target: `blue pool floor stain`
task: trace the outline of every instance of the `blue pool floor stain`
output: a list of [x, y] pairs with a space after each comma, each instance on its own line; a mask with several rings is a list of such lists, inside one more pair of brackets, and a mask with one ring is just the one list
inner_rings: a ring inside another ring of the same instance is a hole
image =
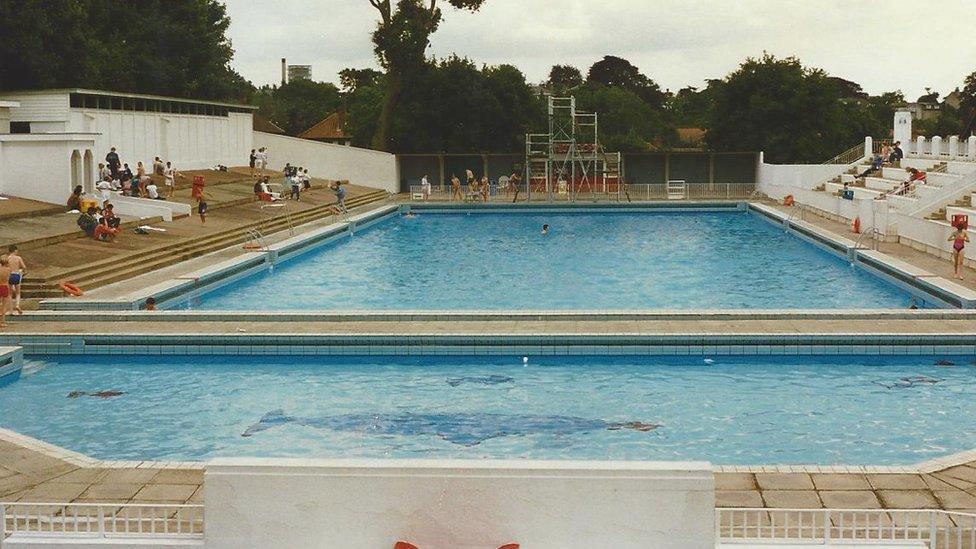
[[[0, 426], [101, 459], [150, 460], [203, 460], [220, 456], [293, 457], [706, 460], [721, 464], [806, 463], [823, 464], [907, 465], [976, 447], [976, 371], [972, 357], [890, 356], [715, 356], [709, 365], [700, 357], [659, 356], [655, 357], [533, 356], [526, 366], [520, 357], [395, 357], [109, 356], [29, 357], [22, 377], [0, 389]], [[270, 411], [280, 409], [288, 412], [266, 418], [274, 427], [249, 437], [240, 436]], [[109, 389], [126, 393], [116, 398], [65, 398], [70, 392], [95, 393]], [[662, 425], [649, 432], [607, 426], [631, 422]], [[449, 384], [448, 380], [491, 380], [511, 377], [512, 382]], [[950, 360], [955, 366], [936, 365], [938, 360]]]
[[474, 446], [490, 439], [507, 436], [520, 436], [541, 434], [553, 436], [567, 435], [602, 430], [616, 431], [625, 429], [648, 432], [658, 428], [659, 424], [639, 421], [611, 422], [595, 419], [565, 416], [522, 415], [460, 413], [446, 414], [351, 414], [332, 417], [311, 418], [288, 416], [281, 410], [272, 410], [243, 432], [242, 436], [247, 437], [277, 426], [292, 424], [321, 429], [379, 435], [434, 436], [452, 443], [464, 446]]

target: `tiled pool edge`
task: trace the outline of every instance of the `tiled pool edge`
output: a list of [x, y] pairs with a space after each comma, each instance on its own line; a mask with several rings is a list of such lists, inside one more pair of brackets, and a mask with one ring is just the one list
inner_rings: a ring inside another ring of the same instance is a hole
[[876, 251], [859, 247], [855, 242], [802, 220], [794, 219], [767, 205], [756, 203], [747, 203], [748, 210], [771, 222], [780, 224], [804, 240], [870, 271], [874, 275], [913, 294], [921, 293], [935, 299], [943, 304], [964, 309], [976, 309], [976, 292], [929, 272]]
[[[971, 462], [976, 460], [976, 448], [907, 466], [839, 465], [711, 465], [715, 474], [730, 473], [804, 473], [808, 474], [823, 473], [858, 474], [929, 474]], [[0, 440], [8, 442], [79, 467], [107, 469], [132, 468], [139, 469], [176, 469], [205, 470], [208, 461], [101, 460], [38, 439], [9, 429], [0, 428]]]
[[0, 383], [4, 383], [13, 376], [21, 371], [23, 363], [23, 349], [19, 346], [0, 346]]
[[443, 334], [356, 333], [304, 335], [239, 331], [219, 334], [92, 333], [0, 334], [0, 345], [22, 346], [26, 354], [67, 355], [101, 355], [124, 354], [169, 355], [396, 356], [542, 356], [568, 355], [585, 356], [618, 355], [645, 356], [675, 355], [681, 356], [766, 355], [949, 355], [976, 356], [976, 338], [970, 333], [786, 333], [679, 333], [657, 334], [627, 333], [602, 334], [598, 333], [502, 334], [463, 333]]

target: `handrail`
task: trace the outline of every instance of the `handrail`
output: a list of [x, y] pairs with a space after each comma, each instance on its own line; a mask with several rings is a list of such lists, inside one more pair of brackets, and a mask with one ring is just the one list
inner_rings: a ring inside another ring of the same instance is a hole
[[853, 249], [854, 250], [860, 249], [860, 244], [864, 238], [870, 235], [872, 242], [871, 250], [877, 250], [877, 236], [885, 236], [880, 230], [875, 227], [871, 227], [871, 228], [861, 233], [855, 242]]
[[0, 546], [5, 535], [85, 537], [99, 539], [125, 537], [191, 538], [200, 539], [204, 534], [204, 506], [200, 504], [78, 503], [50, 503], [0, 502]]
[[844, 165], [856, 163], [868, 156], [863, 142], [846, 150], [822, 163], [823, 165], [834, 164], [844, 164]]
[[804, 221], [804, 215], [805, 209], [802, 204], [798, 202], [794, 202], [790, 214], [784, 221], [784, 225], [788, 227], [791, 221], [797, 220]]
[[976, 546], [976, 514], [930, 509], [781, 509], [759, 508], [718, 508], [715, 515], [715, 541], [734, 543], [765, 541], [780, 544], [802, 543], [812, 545], [834, 546], [834, 542], [906, 543], [914, 540], [932, 549], [967, 549]]

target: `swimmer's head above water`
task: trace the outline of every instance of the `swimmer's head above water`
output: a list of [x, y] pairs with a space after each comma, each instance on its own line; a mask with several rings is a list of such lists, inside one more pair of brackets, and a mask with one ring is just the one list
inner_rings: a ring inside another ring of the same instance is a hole
[[549, 226], [548, 224], [544, 224], [542, 227], [541, 233], [544, 234], [548, 234], [549, 230]]

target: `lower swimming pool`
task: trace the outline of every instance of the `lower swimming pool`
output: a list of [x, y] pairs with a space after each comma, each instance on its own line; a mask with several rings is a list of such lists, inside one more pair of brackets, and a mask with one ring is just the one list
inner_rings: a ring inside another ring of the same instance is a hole
[[0, 387], [0, 426], [102, 459], [199, 460], [220, 456], [435, 458], [633, 459], [640, 460], [706, 459], [719, 464], [909, 464], [976, 447], [976, 389], [973, 357], [864, 357], [860, 356], [742, 357], [529, 357], [525, 364], [522, 357], [319, 357], [192, 356], [154, 357], [117, 355], [73, 357], [31, 357], [22, 376]]
[[[458, 212], [433, 213], [422, 209], [415, 218], [395, 217], [282, 262], [271, 271], [259, 272], [195, 298], [174, 303], [169, 306], [224, 310], [529, 310], [738, 309], [865, 309], [906, 308], [911, 301], [908, 293], [746, 210], [678, 212], [654, 211], [621, 213], [580, 211]], [[541, 234], [544, 223], [550, 226], [549, 234]]]

